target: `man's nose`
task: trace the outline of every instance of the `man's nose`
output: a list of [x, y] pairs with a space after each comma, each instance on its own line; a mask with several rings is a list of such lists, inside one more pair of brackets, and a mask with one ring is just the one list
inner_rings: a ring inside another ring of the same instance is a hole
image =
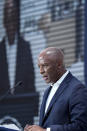
[[44, 72], [44, 70], [41, 66], [40, 68], [40, 74], [43, 74]]

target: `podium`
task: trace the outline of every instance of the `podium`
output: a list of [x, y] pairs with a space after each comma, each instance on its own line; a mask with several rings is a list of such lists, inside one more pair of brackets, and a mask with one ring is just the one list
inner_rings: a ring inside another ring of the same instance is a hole
[[23, 128], [24, 128], [27, 123], [29, 124], [33, 124], [33, 120], [34, 116], [38, 116], [38, 106], [39, 96], [37, 92], [33, 92], [35, 93], [22, 94], [18, 95], [8, 95], [7, 97], [0, 101], [0, 119], [1, 119], [6, 116], [9, 116], [16, 119], [21, 125]]

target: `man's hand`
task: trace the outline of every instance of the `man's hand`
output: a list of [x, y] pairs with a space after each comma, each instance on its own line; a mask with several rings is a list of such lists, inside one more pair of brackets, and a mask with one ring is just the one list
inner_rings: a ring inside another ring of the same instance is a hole
[[24, 131], [45, 131], [47, 130], [40, 127], [41, 126], [33, 125], [26, 125], [24, 129]]

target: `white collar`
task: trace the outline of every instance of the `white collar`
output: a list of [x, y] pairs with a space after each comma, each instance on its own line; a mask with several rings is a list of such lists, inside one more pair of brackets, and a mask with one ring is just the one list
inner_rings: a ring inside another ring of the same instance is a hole
[[52, 85], [55, 86], [56, 86], [56, 87], [60, 85], [69, 72], [70, 71], [66, 71], [63, 75], [57, 82]]

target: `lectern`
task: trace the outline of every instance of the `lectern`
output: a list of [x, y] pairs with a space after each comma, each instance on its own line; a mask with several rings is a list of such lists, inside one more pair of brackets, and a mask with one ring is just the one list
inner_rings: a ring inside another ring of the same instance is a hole
[[34, 116], [38, 116], [38, 100], [39, 96], [37, 92], [33, 92], [35, 93], [26, 94], [14, 95], [9, 95], [0, 101], [0, 119], [4, 118], [5, 116], [9, 116], [16, 119], [21, 125], [22, 127], [26, 127], [24, 126], [28, 123], [31, 124], [33, 124], [33, 120]]

